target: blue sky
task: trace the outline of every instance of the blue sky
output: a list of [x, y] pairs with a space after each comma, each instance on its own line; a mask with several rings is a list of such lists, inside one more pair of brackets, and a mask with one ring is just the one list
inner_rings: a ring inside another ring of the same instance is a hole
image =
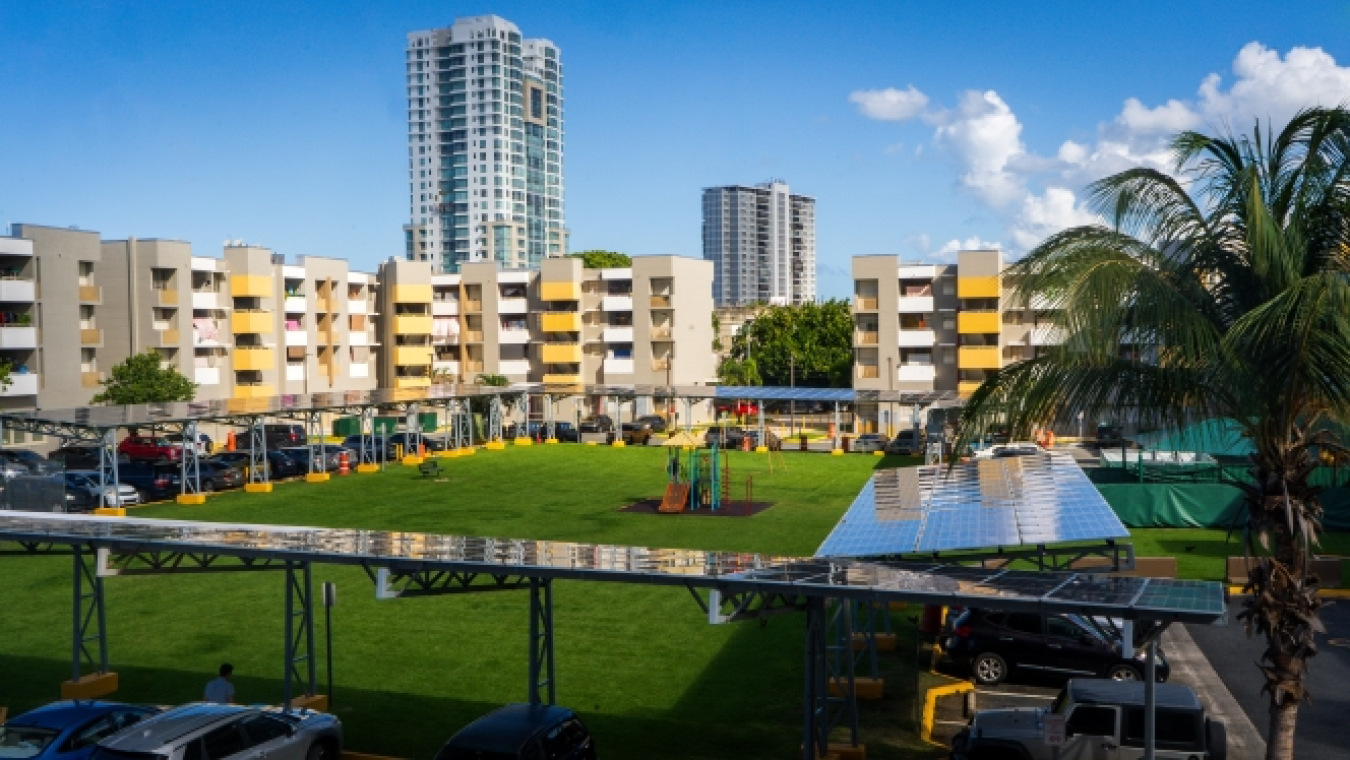
[[[1350, 2], [1260, 4], [1235, 2], [1025, 3], [567, 2], [81, 3], [0, 1], [0, 221], [80, 226], [109, 236], [189, 239], [199, 255], [218, 256], [222, 239], [240, 238], [287, 254], [344, 256], [363, 269], [402, 252], [400, 227], [407, 215], [402, 62], [406, 31], [450, 24], [456, 16], [496, 13], [561, 46], [565, 68], [567, 214], [573, 249], [606, 248], [641, 254], [701, 255], [699, 196], [703, 186], [783, 178], [797, 191], [816, 196], [822, 295], [846, 295], [852, 254], [897, 253], [908, 259], [941, 257], [948, 241], [999, 242], [1014, 255], [1042, 234], [1084, 219], [1081, 185], [1125, 164], [1159, 162], [1161, 137], [1175, 127], [1249, 124], [1253, 115], [1280, 119], [1302, 101], [1350, 100]], [[1221, 77], [1205, 94], [1201, 84], [1213, 73]]]

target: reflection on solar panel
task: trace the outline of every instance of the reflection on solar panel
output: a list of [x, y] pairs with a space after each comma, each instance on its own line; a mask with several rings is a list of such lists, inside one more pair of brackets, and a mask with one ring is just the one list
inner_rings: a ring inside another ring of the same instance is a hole
[[868, 562], [819, 558], [801, 559], [750, 554], [396, 532], [61, 515], [0, 513], [0, 539], [93, 545], [119, 552], [178, 552], [415, 570], [475, 573], [716, 588], [732, 593], [751, 592], [984, 607], [1101, 614], [1182, 622], [1211, 623], [1224, 619], [1223, 587], [1219, 583], [1119, 577], [1083, 573], [1015, 571], [915, 562]]
[[1017, 457], [987, 459], [965, 464], [884, 470], [877, 472], [818, 550], [816, 556], [845, 557], [880, 556], [1126, 538], [1130, 534], [1069, 454], [1051, 452]]

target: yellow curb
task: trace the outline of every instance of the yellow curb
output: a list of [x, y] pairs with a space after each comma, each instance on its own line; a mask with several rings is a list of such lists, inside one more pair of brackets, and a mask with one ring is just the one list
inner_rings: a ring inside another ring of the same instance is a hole
[[883, 456], [885, 455], [884, 451], [880, 450], [873, 450], [873, 455], [878, 457]]
[[547, 438], [549, 439], [545, 439], [544, 443], [547, 444], [557, 444], [559, 443], [558, 439], [554, 438]]
[[513, 444], [516, 446], [529, 446], [533, 445], [533, 439], [528, 437], [518, 437], [514, 439]]
[[99, 516], [126, 517], [126, 508], [120, 507], [100, 507], [93, 510], [93, 514]]
[[974, 691], [974, 685], [967, 681], [957, 681], [950, 684], [930, 688], [925, 692], [921, 723], [921, 739], [926, 742], [938, 746], [946, 746], [932, 741], [932, 730], [935, 714], [937, 697]]
[[499, 440], [495, 440], [486, 443], [484, 448], [491, 450], [505, 450], [505, 443]]
[[408, 455], [401, 458], [401, 463], [406, 466], [416, 466], [422, 464], [424, 460], [423, 456], [415, 455]]

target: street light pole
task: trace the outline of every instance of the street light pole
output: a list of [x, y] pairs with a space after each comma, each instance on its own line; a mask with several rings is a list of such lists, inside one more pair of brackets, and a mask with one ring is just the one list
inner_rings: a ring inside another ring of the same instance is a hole
[[[790, 368], [790, 388], [795, 388], [795, 355], [790, 354], [789, 358]], [[795, 420], [795, 399], [790, 399], [790, 429], [796, 431]]]
[[[888, 413], [886, 434], [888, 438], [893, 437], [893, 423], [895, 415], [895, 406], [893, 400], [889, 402], [889, 413]], [[894, 358], [888, 355], [887, 360], [888, 371], [887, 375], [888, 379], [888, 389], [893, 392], [894, 388], [895, 375], [893, 366]]]

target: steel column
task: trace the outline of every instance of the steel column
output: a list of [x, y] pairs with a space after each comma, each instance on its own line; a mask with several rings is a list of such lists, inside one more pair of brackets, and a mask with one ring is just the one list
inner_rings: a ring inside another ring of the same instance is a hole
[[551, 705], [555, 702], [552, 590], [551, 579], [530, 577], [530, 605], [529, 702], [533, 705], [544, 704]]
[[763, 410], [764, 401], [761, 399], [757, 405], [758, 419], [758, 435], [757, 446], [766, 446], [768, 445], [765, 433], [764, 408]]
[[420, 406], [416, 403], [411, 403], [406, 407], [405, 423], [407, 447], [404, 454], [408, 456], [419, 456], [421, 451], [422, 433], [420, 415]]
[[[848, 719], [851, 746], [858, 746], [858, 721], [856, 708], [851, 605], [848, 601], [812, 597], [807, 599], [806, 662], [806, 689], [803, 756], [806, 760], [814, 760], [827, 754], [829, 737], [833, 729], [844, 718]], [[831, 695], [831, 685], [839, 694]]]
[[197, 448], [198, 442], [197, 421], [190, 421], [180, 427], [183, 438], [183, 453], [180, 459], [180, 493], [185, 494], [201, 493], [199, 457]]
[[826, 726], [828, 709], [828, 687], [825, 663], [825, 633], [826, 623], [823, 597], [812, 597], [807, 600], [806, 612], [805, 655], [805, 683], [804, 732], [802, 746], [804, 760], [815, 760], [827, 756], [829, 731]]
[[[108, 673], [108, 666], [105, 605], [103, 579], [96, 573], [97, 549], [76, 544], [72, 546], [74, 565], [73, 569], [72, 666], [72, 683], [80, 682], [82, 666], [87, 663], [89, 671], [96, 673]], [[90, 645], [96, 642], [98, 647], [97, 660], [90, 649]], [[90, 627], [95, 627], [95, 633], [90, 634]]]
[[364, 407], [360, 409], [361, 443], [358, 464], [376, 464], [375, 452], [374, 429], [375, 411], [374, 407]]
[[498, 395], [493, 395], [490, 400], [489, 407], [489, 416], [487, 434], [487, 440], [490, 442], [503, 440], [503, 411], [501, 397]]
[[543, 403], [544, 407], [546, 436], [546, 440], [556, 440], [556, 428], [555, 415], [556, 397], [549, 395], [545, 395]]
[[[285, 622], [285, 667], [283, 711], [290, 712], [295, 682], [299, 682], [305, 686], [305, 695], [311, 696], [316, 693], [312, 593], [311, 563], [287, 561], [286, 567]], [[301, 664], [305, 670], [301, 671]]]
[[1161, 634], [1159, 631], [1158, 635], [1151, 636], [1146, 647], [1147, 654], [1144, 678], [1144, 760], [1154, 760], [1155, 754], [1156, 721], [1157, 641]]
[[839, 403], [834, 401], [834, 411], [833, 415], [834, 425], [834, 434], [832, 446], [833, 449], [840, 449], [840, 437], [841, 433], [840, 424], [840, 416]]
[[267, 463], [266, 450], [265, 429], [262, 417], [251, 417], [249, 421], [248, 432], [250, 445], [249, 483], [267, 483], [270, 479], [269, 467]]
[[[101, 435], [99, 448], [100, 458], [99, 477], [98, 481], [100, 490], [99, 503], [100, 507], [111, 507], [120, 506], [121, 497], [117, 488], [120, 483], [118, 468], [116, 445], [116, 428], [104, 431]], [[108, 476], [111, 472], [112, 486], [112, 503], [109, 503], [109, 491]]]
[[305, 419], [307, 445], [309, 452], [309, 473], [316, 473], [326, 472], [326, 454], [322, 440], [323, 434], [321, 420], [321, 413], [317, 411], [311, 411], [306, 414]]

